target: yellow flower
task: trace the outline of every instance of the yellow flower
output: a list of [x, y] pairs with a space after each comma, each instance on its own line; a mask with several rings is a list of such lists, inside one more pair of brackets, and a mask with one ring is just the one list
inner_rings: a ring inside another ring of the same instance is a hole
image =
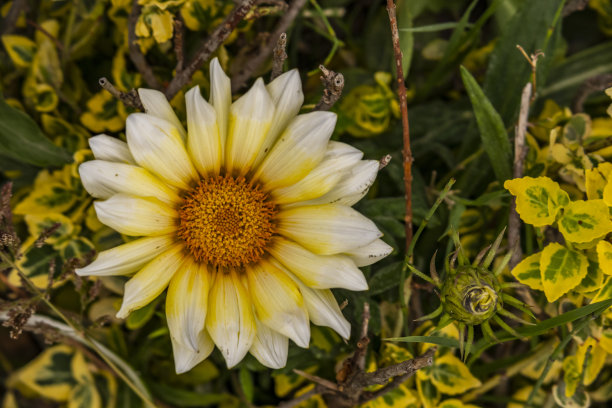
[[391, 253], [373, 222], [350, 207], [367, 193], [378, 171], [378, 161], [361, 160], [363, 153], [347, 144], [330, 141], [337, 117], [332, 112], [314, 112], [297, 115], [304, 99], [297, 69], [283, 74], [266, 86], [260, 78], [246, 94], [231, 103], [230, 81], [215, 58], [211, 63], [211, 102], [206, 102], [197, 86], [186, 92], [187, 127], [186, 131], [161, 92], [144, 89], [138, 90], [146, 112], [129, 115], [126, 126], [127, 144], [104, 134], [89, 139], [96, 160], [81, 164], [79, 171], [85, 188], [92, 196], [105, 200], [94, 202], [99, 221], [123, 234], [143, 237], [101, 253], [92, 264], [76, 271], [81, 275], [134, 275], [126, 282], [123, 303], [117, 315], [120, 319], [151, 302], [167, 288], [166, 311], [177, 373], [186, 372], [208, 356], [216, 344], [230, 368], [240, 362], [248, 351], [263, 364], [276, 369], [286, 365], [289, 338], [302, 347], [309, 347], [310, 323], [331, 327], [346, 339], [350, 334], [350, 325], [343, 316], [330, 289], [367, 290], [367, 282], [358, 267], [371, 264]]

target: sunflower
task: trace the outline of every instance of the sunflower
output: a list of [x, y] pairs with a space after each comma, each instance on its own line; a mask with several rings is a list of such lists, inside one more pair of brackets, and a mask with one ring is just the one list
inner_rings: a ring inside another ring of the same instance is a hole
[[367, 282], [358, 267], [372, 264], [392, 252], [374, 223], [350, 207], [364, 196], [376, 177], [379, 162], [362, 159], [363, 153], [346, 144], [329, 140], [337, 121], [335, 113], [319, 111], [297, 115], [304, 100], [298, 70], [284, 73], [266, 86], [261, 78], [242, 96], [232, 103], [229, 79], [215, 58], [210, 65], [210, 102], [204, 100], [197, 85], [186, 93], [186, 130], [161, 92], [142, 88], [138, 91], [146, 112], [130, 114], [126, 122], [127, 143], [103, 134], [89, 139], [95, 160], [83, 163], [79, 170], [84, 187], [92, 196], [104, 200], [93, 203], [99, 220], [124, 235], [141, 237], [98, 254], [93, 263], [76, 271], [80, 276], [132, 275], [125, 285], [124, 299], [117, 315], [120, 319], [151, 302], [167, 288], [166, 313], [177, 373], [186, 372], [207, 357], [217, 345], [230, 368], [239, 363], [249, 351], [263, 365], [278, 369], [286, 364], [289, 339], [305, 349], [309, 344], [311, 323], [330, 327], [348, 339], [351, 325], [344, 318], [330, 288], [342, 288], [358, 291], [367, 290]]

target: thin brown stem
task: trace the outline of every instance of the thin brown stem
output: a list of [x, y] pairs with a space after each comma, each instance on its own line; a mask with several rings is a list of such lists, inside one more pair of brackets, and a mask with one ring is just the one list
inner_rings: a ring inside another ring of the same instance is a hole
[[62, 53], [65, 51], [64, 46], [59, 40], [43, 27], [33, 21], [28, 19], [26, 22], [29, 25], [33, 27], [47, 37], [54, 43], [58, 50]]
[[143, 106], [139, 96], [137, 92], [133, 89], [128, 92], [119, 91], [107, 78], [103, 77], [99, 79], [99, 85], [104, 89], [127, 106], [131, 107], [136, 109], [143, 110]]
[[130, 58], [142, 76], [145, 81], [150, 87], [158, 90], [162, 89], [161, 85], [155, 76], [152, 69], [148, 64], [142, 52], [141, 51], [136, 37], [135, 30], [141, 10], [138, 0], [132, 0], [132, 7], [128, 21], [128, 36], [129, 54]]
[[184, 24], [181, 19], [176, 18], [173, 23], [174, 27], [174, 50], [177, 62], [175, 69], [175, 71], [178, 75], [183, 69], [184, 63]]
[[296, 19], [307, 0], [294, 0], [287, 11], [283, 15], [279, 21], [275, 29], [270, 36], [268, 41], [264, 46], [260, 48], [256, 55], [249, 59], [232, 79], [232, 93], [243, 87], [252, 75], [271, 55], [279, 37], [283, 33], [287, 32], [292, 23]]
[[393, 48], [395, 56], [397, 84], [398, 84], [398, 94], [402, 120], [403, 135], [403, 157], [404, 179], [406, 206], [405, 222], [406, 240], [406, 251], [410, 246], [413, 236], [412, 225], [412, 167], [413, 158], [410, 144], [409, 121], [408, 117], [407, 98], [402, 61], [403, 57], [400, 45], [399, 32], [397, 24], [396, 11], [396, 7], [393, 0], [387, 0], [387, 9], [389, 17], [392, 35]]
[[304, 371], [298, 369], [294, 369], [293, 372], [298, 375], [325, 388], [336, 391], [339, 391], [338, 385], [328, 380], [318, 376], [310, 374]]
[[177, 73], [168, 86], [165, 91], [166, 97], [170, 100], [179, 92], [182, 87], [189, 83], [192, 76], [221, 44], [226, 40], [236, 27], [244, 18], [254, 4], [255, 0], [243, 0], [235, 7], [220, 25], [216, 27], [206, 40], [201, 44], [194, 57], [185, 68], [179, 73]]

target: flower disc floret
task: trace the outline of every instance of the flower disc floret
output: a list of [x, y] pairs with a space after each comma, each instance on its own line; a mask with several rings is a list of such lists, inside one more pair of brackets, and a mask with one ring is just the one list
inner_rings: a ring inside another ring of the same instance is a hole
[[250, 184], [243, 178], [217, 176], [203, 179], [197, 185], [185, 198], [179, 209], [180, 224], [178, 230], [178, 235], [184, 242], [188, 250], [198, 262], [203, 262], [214, 266], [239, 267], [256, 262], [264, 255], [266, 246], [274, 234], [274, 224], [272, 220], [277, 210], [259, 186]]

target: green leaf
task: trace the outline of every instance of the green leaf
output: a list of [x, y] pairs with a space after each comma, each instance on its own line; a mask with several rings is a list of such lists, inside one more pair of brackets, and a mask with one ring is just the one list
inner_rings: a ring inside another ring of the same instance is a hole
[[68, 152], [52, 143], [42, 132], [35, 122], [25, 113], [8, 105], [3, 98], [0, 101], [0, 153], [16, 160], [27, 163], [39, 166], [57, 166], [71, 162], [72, 158]]
[[[484, 92], [506, 124], [511, 124], [517, 114], [520, 104], [521, 90], [530, 79], [531, 67], [524, 57], [517, 49], [517, 45], [521, 45], [528, 54], [534, 53], [538, 50], [544, 51], [546, 57], [537, 62], [540, 69], [552, 60], [554, 55], [551, 38], [560, 22], [560, 15], [564, 0], [540, 0], [538, 1], [524, 1], [522, 7], [504, 28], [501, 36], [491, 56], [483, 86]], [[538, 84], [544, 85], [543, 70], [538, 69]]]
[[451, 348], [459, 348], [460, 345], [458, 341], [455, 339], [447, 337], [435, 336], [406, 336], [408, 337], [387, 338], [383, 340], [390, 341], [402, 342], [415, 343], [427, 343], [434, 344]]
[[155, 312], [156, 307], [162, 297], [158, 297], [158, 298], [147, 305], [143, 307], [132, 312], [128, 317], [126, 321], [126, 325], [128, 329], [133, 330], [138, 329], [144, 326], [153, 316]]
[[398, 285], [400, 280], [400, 275], [403, 263], [402, 261], [398, 261], [386, 266], [377, 271], [368, 283], [370, 295], [375, 295], [381, 293]]
[[247, 400], [251, 402], [253, 401], [254, 393], [254, 387], [253, 380], [250, 373], [247, 368], [243, 366], [239, 371], [239, 377], [240, 385], [242, 389]]
[[[446, 22], [444, 23], [440, 23], [423, 26], [418, 27], [404, 28], [400, 28], [399, 31], [416, 33], [429, 32], [434, 32], [457, 28], [456, 27], [460, 24], [456, 22]], [[469, 24], [465, 25], [469, 27]]]
[[212, 406], [210, 405], [219, 406], [237, 399], [227, 394], [217, 394], [209, 392], [202, 393], [198, 392], [183, 390], [176, 387], [159, 383], [151, 384], [151, 389], [155, 391], [156, 395], [163, 401], [170, 404], [181, 407], [193, 407]]
[[512, 154], [510, 144], [507, 133], [501, 118], [472, 75], [463, 67], [461, 67], [461, 73], [464, 84], [472, 104], [480, 132], [483, 147], [489, 158], [497, 179], [502, 183], [506, 180], [511, 178], [511, 162]]
[[567, 241], [578, 243], [582, 243], [589, 242], [602, 237], [612, 231], [612, 223], [607, 205], [602, 199], [597, 200], [579, 201], [570, 202], [564, 209], [563, 215], [558, 223], [559, 230]]

